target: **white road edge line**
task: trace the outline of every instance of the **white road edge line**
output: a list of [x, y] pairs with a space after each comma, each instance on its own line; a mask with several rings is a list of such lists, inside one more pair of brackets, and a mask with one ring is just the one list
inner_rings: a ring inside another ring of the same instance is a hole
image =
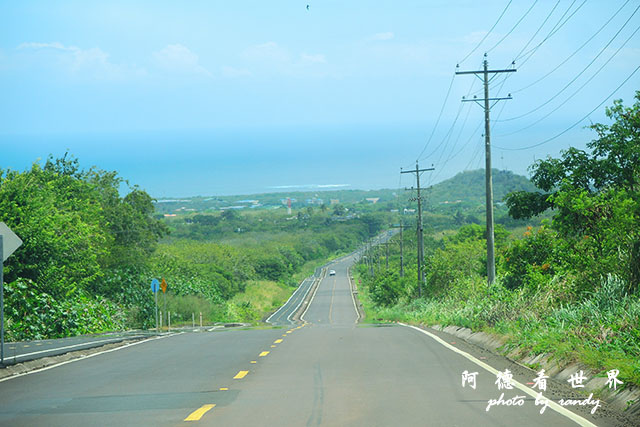
[[0, 382], [4, 382], [13, 379], [28, 375], [37, 373], [45, 371], [61, 366], [75, 362], [88, 359], [96, 356], [120, 350], [136, 345], [144, 343], [155, 340], [166, 338], [173, 336], [182, 334], [182, 332], [167, 335], [159, 336], [136, 342], [127, 344], [123, 346], [88, 355], [84, 356], [74, 359], [62, 362], [27, 372], [21, 373], [0, 379]]
[[347, 270], [347, 276], [350, 286], [351, 294], [354, 307], [355, 311], [356, 311], [357, 317], [355, 321], [356, 325], [360, 319], [360, 316], [359, 311], [357, 308], [356, 301], [355, 301], [353, 284], [351, 280], [350, 271], [350, 267], [348, 267]]
[[323, 279], [322, 276], [322, 271], [318, 280], [319, 282], [315, 289], [313, 294], [300, 318], [303, 322], [307, 322], [304, 318], [315, 297], [318, 290]]
[[[451, 345], [437, 336], [429, 332], [415, 326], [406, 324], [399, 322], [400, 325], [414, 329], [428, 336], [449, 349], [457, 353], [493, 374], [497, 375], [499, 371], [469, 354]], [[548, 402], [548, 406], [560, 414], [565, 416], [579, 425], [590, 427], [597, 427], [597, 426], [584, 418], [572, 412], [549, 399]], [[514, 386], [532, 397], [536, 398], [538, 394], [532, 389], [514, 380], [513, 381]]]
[[266, 319], [266, 323], [270, 323], [271, 318], [286, 307], [286, 306], [295, 295], [301, 290], [303, 283], [309, 278], [305, 278], [300, 284], [296, 290], [282, 306]]
[[290, 318], [296, 313], [297, 313], [300, 307], [303, 303], [307, 295], [313, 286], [313, 284], [317, 278], [315, 278], [315, 276], [311, 276], [314, 278], [302, 298], [301, 298], [299, 303], [294, 310], [292, 310], [290, 314], [287, 316], [287, 320], [291, 323], [294, 324], [293, 320]]

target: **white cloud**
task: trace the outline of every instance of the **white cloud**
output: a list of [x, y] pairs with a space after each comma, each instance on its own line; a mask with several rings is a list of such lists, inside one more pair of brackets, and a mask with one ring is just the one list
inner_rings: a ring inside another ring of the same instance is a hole
[[369, 40], [376, 41], [385, 41], [393, 39], [395, 36], [393, 32], [380, 32], [382, 33], [377, 33], [369, 37]]
[[221, 72], [224, 77], [225, 77], [233, 78], [251, 76], [251, 72], [248, 70], [244, 68], [237, 68], [229, 66], [222, 66], [221, 68]]
[[326, 59], [325, 55], [321, 54], [310, 54], [302, 53], [300, 57], [302, 62], [305, 63], [326, 63]]
[[211, 73], [199, 63], [199, 56], [185, 46], [180, 44], [170, 44], [161, 50], [154, 53], [153, 55], [157, 63], [164, 69], [175, 72], [188, 73], [194, 73], [211, 77]]
[[287, 63], [291, 61], [291, 56], [287, 49], [281, 47], [276, 43], [272, 41], [252, 46], [246, 49], [241, 55], [245, 60], [258, 61], [276, 63]]
[[83, 49], [76, 46], [66, 46], [59, 42], [51, 42], [47, 43], [35, 42], [25, 42], [17, 46], [18, 50], [40, 54], [40, 53], [49, 52], [53, 53], [53, 60], [59, 65], [68, 71], [76, 75], [85, 74], [95, 78], [104, 79], [121, 79], [126, 76], [135, 75], [145, 75], [146, 71], [140, 68], [127, 66], [111, 62], [109, 58], [109, 54], [97, 47]]
[[[260, 71], [270, 70], [289, 75], [325, 75], [325, 72], [317, 73], [319, 67], [328, 63], [325, 54], [317, 53], [312, 54], [303, 52], [298, 55], [291, 53], [287, 48], [283, 47], [272, 41], [264, 43], [252, 46], [246, 49], [241, 53], [240, 57], [246, 61], [252, 63], [257, 63], [260, 67]], [[255, 72], [251, 74], [260, 74]]]

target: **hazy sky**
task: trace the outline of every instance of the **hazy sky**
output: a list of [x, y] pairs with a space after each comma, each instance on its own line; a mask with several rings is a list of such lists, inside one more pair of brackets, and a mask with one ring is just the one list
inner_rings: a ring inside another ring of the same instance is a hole
[[[485, 51], [491, 68], [504, 70], [515, 60], [516, 73], [498, 75], [491, 84], [491, 96], [514, 96], [492, 107], [494, 166], [524, 173], [533, 159], [556, 154], [571, 144], [582, 146], [594, 135], [582, 127], [604, 119], [604, 108], [618, 97], [631, 104], [635, 90], [640, 89], [640, 57], [638, 1], [610, 0], [362, 1], [358, 0], [190, 1], [17, 1], [0, 3], [0, 168], [25, 169], [35, 160], [70, 149], [84, 165], [116, 170], [156, 196], [205, 195], [269, 191], [274, 187], [297, 185], [347, 185], [351, 188], [380, 188], [411, 184], [407, 175], [400, 182], [399, 168], [413, 165], [419, 156], [423, 165], [434, 164], [437, 170], [425, 179], [435, 183], [460, 171], [482, 166], [482, 109], [472, 102], [460, 103], [462, 95], [482, 96], [480, 80], [470, 75], [452, 77], [458, 63], [461, 70], [480, 69]], [[539, 144], [565, 130], [587, 116], [570, 131], [539, 147], [519, 151], [505, 150]]]

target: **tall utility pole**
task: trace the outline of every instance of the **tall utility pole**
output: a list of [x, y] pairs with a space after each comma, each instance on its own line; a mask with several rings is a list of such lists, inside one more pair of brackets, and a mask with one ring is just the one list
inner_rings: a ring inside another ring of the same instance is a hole
[[[495, 281], [495, 261], [494, 238], [493, 201], [491, 152], [490, 137], [490, 110], [491, 108], [490, 101], [495, 101], [493, 105], [498, 101], [512, 99], [510, 93], [508, 97], [498, 98], [489, 98], [489, 74], [493, 76], [501, 73], [516, 72], [516, 69], [489, 70], [485, 52], [485, 58], [483, 62], [483, 70], [477, 71], [466, 71], [456, 72], [456, 74], [474, 74], [483, 81], [484, 87], [484, 99], [477, 99], [474, 95], [474, 99], [462, 99], [462, 102], [475, 102], [484, 107], [485, 117], [485, 175], [486, 197], [486, 223], [487, 245], [487, 267], [488, 283], [491, 284]], [[484, 101], [484, 105], [480, 104], [480, 101]], [[479, 77], [481, 73], [483, 77]]]
[[392, 225], [392, 228], [399, 228], [400, 230], [400, 277], [404, 277], [403, 264], [403, 230], [405, 226], [401, 224], [397, 224], [399, 225]]
[[416, 162], [416, 168], [413, 170], [403, 171], [401, 168], [401, 174], [406, 173], [414, 173], [417, 181], [417, 197], [409, 199], [412, 201], [417, 200], [418, 204], [417, 233], [418, 246], [417, 263], [418, 294], [420, 299], [422, 296], [422, 287], [423, 279], [422, 264], [424, 251], [423, 240], [422, 206], [422, 202], [420, 190], [420, 176], [423, 171], [433, 171], [434, 167], [430, 168], [420, 169], [417, 160]]

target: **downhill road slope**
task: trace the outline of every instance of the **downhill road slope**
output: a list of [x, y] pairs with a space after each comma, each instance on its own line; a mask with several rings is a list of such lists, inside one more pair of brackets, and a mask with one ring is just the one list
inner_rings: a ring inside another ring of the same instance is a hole
[[[302, 319], [306, 322], [282, 328], [236, 330], [179, 334], [155, 338], [114, 351], [28, 375], [0, 382], [0, 425], [41, 425], [45, 426], [128, 425], [305, 426], [513, 426], [616, 425], [597, 411], [595, 417], [574, 415], [563, 408], [547, 407], [543, 414], [527, 391], [528, 373], [505, 360], [484, 354], [461, 343], [447, 342], [416, 329], [400, 325], [360, 325], [347, 274], [352, 259], [348, 257], [327, 267], [336, 271], [336, 276], [323, 276]], [[512, 389], [498, 390], [496, 373], [481, 365], [486, 362], [501, 371], [511, 369], [518, 384]], [[477, 372], [475, 390], [468, 384], [462, 385], [463, 371]], [[503, 403], [486, 410], [491, 399], [498, 400], [503, 392]], [[279, 312], [277, 318], [284, 321], [295, 307]], [[593, 406], [585, 406], [583, 412], [588, 412]]]

